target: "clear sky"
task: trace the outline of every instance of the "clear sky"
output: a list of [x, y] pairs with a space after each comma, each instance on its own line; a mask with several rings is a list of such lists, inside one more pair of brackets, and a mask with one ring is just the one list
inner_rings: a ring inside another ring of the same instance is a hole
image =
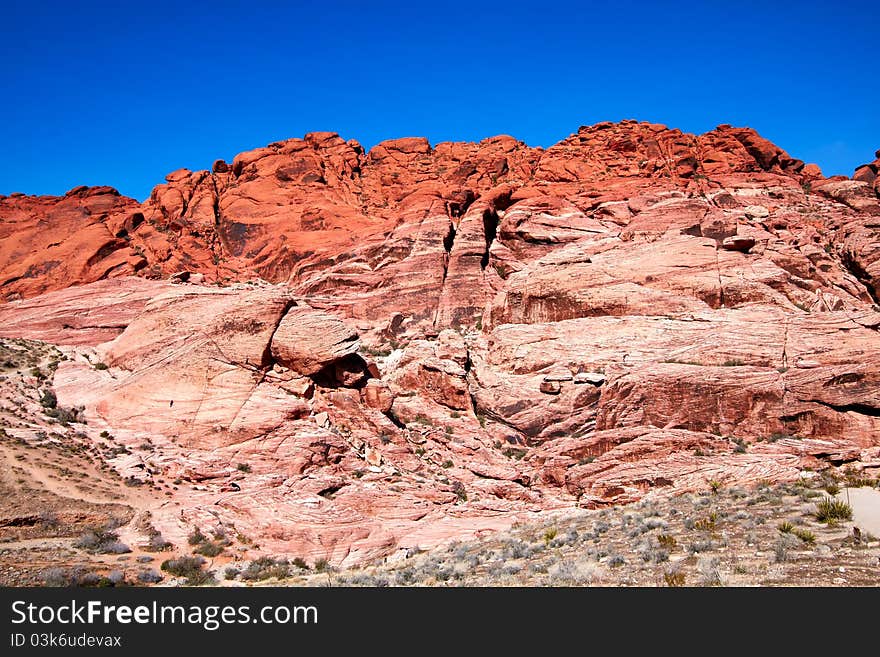
[[471, 140], [507, 133], [534, 145], [549, 146], [585, 124], [629, 118], [659, 122], [691, 132], [703, 132], [721, 123], [752, 127], [796, 157], [818, 163], [826, 174], [850, 174], [880, 147], [880, 82], [877, 65], [880, 7], [879, 0], [801, 1], [583, 2], [382, 2], [271, 2], [251, 1], [54, 2], [2, 0], [0, 16], [0, 193], [60, 194], [79, 184], [108, 184], [142, 201], [170, 170], [208, 168], [216, 158], [231, 159], [236, 153], [315, 130], [333, 130], [368, 147], [384, 139], [418, 134], [432, 141]]

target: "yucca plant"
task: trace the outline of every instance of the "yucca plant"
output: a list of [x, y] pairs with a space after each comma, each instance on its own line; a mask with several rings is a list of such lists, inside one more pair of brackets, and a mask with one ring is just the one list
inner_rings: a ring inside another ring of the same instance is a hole
[[830, 497], [826, 497], [816, 504], [816, 518], [822, 522], [830, 522], [838, 520], [851, 520], [853, 511], [852, 507], [844, 501], [835, 499]]

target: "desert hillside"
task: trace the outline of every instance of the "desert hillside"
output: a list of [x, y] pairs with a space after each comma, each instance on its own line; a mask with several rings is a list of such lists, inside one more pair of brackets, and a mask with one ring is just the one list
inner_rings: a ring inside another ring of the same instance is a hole
[[[206, 171], [175, 170], [142, 204], [107, 187], [77, 187], [62, 197], [0, 196], [0, 336], [3, 340], [3, 456], [22, 473], [2, 480], [19, 502], [4, 506], [0, 523], [7, 540], [68, 540], [112, 517], [114, 537], [136, 550], [209, 548], [224, 563], [272, 555], [341, 567], [358, 566], [400, 551], [467, 540], [571, 511], [681, 498], [685, 494], [801, 480], [808, 471], [874, 481], [880, 469], [880, 161], [860, 166], [852, 178], [827, 177], [746, 128], [723, 126], [697, 136], [659, 125], [626, 121], [584, 127], [549, 149], [534, 148], [505, 135], [474, 143], [431, 143], [415, 137], [384, 142], [368, 150], [333, 133], [314, 133], [243, 153]], [[40, 516], [39, 505], [55, 508], [52, 518]]]

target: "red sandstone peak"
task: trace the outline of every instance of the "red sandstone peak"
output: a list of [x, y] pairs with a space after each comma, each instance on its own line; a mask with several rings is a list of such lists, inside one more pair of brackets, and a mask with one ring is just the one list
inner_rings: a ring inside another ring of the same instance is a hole
[[[657, 124], [629, 120], [585, 126], [549, 149], [532, 148], [508, 135], [488, 138], [478, 143], [446, 142], [432, 146], [425, 138], [409, 137], [380, 142], [367, 153], [355, 140], [346, 141], [335, 132], [315, 132], [238, 154], [230, 164], [218, 159], [209, 171], [172, 171], [141, 206], [108, 187], [76, 187], [62, 198], [10, 196], [0, 204], [6, 244], [0, 252], [0, 287], [5, 300], [101, 278], [134, 274], [159, 278], [184, 269], [200, 272], [210, 280], [240, 280], [256, 276], [272, 281], [287, 281], [313, 291], [330, 289], [330, 281], [320, 282], [315, 276], [345, 259], [360, 258], [354, 253], [389, 239], [401, 248], [413, 240], [427, 246], [426, 238], [401, 234], [416, 216], [438, 217], [436, 244], [441, 245], [449, 231], [443, 224], [461, 224], [462, 215], [481, 198], [483, 211], [501, 210], [508, 198], [567, 199], [578, 212], [592, 212], [593, 198], [609, 201], [648, 187], [692, 194], [694, 189], [722, 183], [729, 176], [775, 175], [794, 180], [822, 181], [821, 173], [784, 152], [751, 129], [722, 125], [704, 135], [692, 135]], [[484, 260], [487, 238], [480, 219], [475, 226], [472, 249], [477, 262]], [[382, 280], [356, 282], [350, 275], [335, 278], [339, 290], [361, 286], [383, 287]], [[444, 254], [441, 246], [436, 261], [448, 259], [454, 280], [476, 273], [459, 274], [458, 254]], [[859, 168], [854, 179], [873, 184], [876, 165]], [[495, 259], [508, 259], [496, 249]]]

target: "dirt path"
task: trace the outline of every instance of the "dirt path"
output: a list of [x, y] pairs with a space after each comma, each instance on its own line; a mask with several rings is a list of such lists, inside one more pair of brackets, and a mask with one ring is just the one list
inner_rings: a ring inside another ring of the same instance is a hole
[[24, 460], [15, 458], [22, 453], [21, 449], [0, 443], [0, 452], [8, 463], [13, 463], [44, 490], [60, 497], [98, 504], [116, 503], [125, 504], [131, 504], [135, 501], [120, 488], [120, 499], [111, 499], [105, 494], [84, 491], [83, 488], [88, 487], [94, 492], [96, 480], [104, 483], [97, 471], [77, 468], [76, 471], [87, 475], [89, 479], [78, 482], [74, 480], [66, 480], [52, 475], [53, 471], [48, 469], [31, 459]]

